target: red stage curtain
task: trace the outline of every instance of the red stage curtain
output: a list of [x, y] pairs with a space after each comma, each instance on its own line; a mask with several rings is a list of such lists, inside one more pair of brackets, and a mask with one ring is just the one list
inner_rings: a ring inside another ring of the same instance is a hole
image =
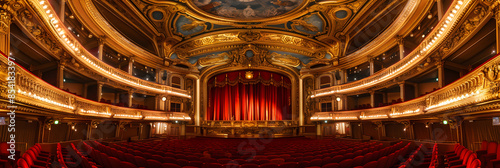
[[282, 75], [265, 71], [253, 71], [253, 78], [249, 79], [245, 78], [247, 71], [236, 71], [217, 75], [209, 80], [208, 90], [209, 92], [209, 105], [206, 117], [206, 120], [291, 120], [290, 99], [290, 80], [286, 77]]

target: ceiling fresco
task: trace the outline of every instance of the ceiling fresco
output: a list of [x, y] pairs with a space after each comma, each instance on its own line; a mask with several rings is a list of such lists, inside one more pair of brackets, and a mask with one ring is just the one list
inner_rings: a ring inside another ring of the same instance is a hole
[[284, 14], [298, 7], [304, 0], [191, 0], [195, 5], [202, 10], [211, 14], [223, 17], [237, 19], [257, 19], [268, 18]]

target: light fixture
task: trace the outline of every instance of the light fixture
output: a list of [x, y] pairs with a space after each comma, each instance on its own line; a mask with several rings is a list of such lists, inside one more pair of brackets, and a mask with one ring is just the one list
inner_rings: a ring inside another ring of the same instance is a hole
[[54, 120], [54, 124], [57, 125], [59, 124], [59, 120]]
[[436, 81], [439, 81], [439, 78], [436, 78]]
[[329, 121], [326, 120], [323, 122], [327, 123]]
[[166, 97], [162, 97], [162, 101], [166, 101]]
[[403, 131], [406, 131], [406, 128], [404, 128]]
[[253, 77], [253, 71], [246, 71], [245, 76], [246, 79], [252, 79]]
[[446, 125], [448, 124], [448, 121], [447, 120], [443, 120], [443, 124]]
[[339, 97], [336, 98], [337, 101], [341, 101], [341, 98]]
[[428, 128], [430, 126], [426, 125], [425, 124], [425, 128]]

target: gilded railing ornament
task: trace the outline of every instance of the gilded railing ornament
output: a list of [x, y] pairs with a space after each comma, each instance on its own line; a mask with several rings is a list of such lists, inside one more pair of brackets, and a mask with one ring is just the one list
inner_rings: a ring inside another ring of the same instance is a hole
[[261, 38], [261, 34], [258, 32], [252, 31], [250, 30], [246, 32], [241, 32], [238, 34], [238, 38], [239, 38], [244, 41], [249, 42], [251, 42], [259, 40]]

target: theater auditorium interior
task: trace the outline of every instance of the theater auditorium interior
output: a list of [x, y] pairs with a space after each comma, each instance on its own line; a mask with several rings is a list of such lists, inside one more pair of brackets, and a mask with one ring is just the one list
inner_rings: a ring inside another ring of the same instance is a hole
[[1, 168], [500, 168], [500, 57], [497, 53], [500, 48], [500, 0], [0, 0], [0, 164]]

